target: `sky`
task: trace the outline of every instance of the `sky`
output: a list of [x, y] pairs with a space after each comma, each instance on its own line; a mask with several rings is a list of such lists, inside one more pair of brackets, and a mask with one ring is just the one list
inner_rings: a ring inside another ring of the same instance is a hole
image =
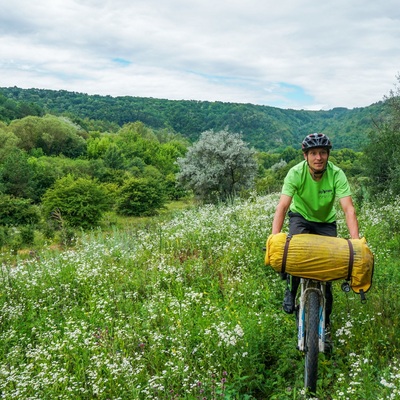
[[216, 101], [264, 105], [287, 109], [327, 110], [337, 107], [365, 107], [380, 101], [398, 86], [400, 69], [400, 7], [398, 0], [217, 0], [0, 0], [0, 87], [36, 88], [115, 96], [136, 96], [175, 100]]

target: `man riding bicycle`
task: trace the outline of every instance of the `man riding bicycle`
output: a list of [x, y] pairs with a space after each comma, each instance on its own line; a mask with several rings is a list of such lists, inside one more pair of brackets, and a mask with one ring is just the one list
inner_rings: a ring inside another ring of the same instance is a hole
[[[304, 156], [304, 160], [290, 169], [285, 177], [280, 199], [277, 206], [272, 226], [272, 234], [276, 234], [281, 231], [286, 214], [289, 214], [289, 235], [308, 233], [329, 236], [337, 236], [335, 201], [338, 199], [344, 212], [347, 226], [352, 239], [359, 239], [358, 223], [348, 181], [343, 171], [328, 160], [332, 146], [331, 142], [325, 134], [319, 133], [314, 133], [305, 137], [302, 143], [302, 148]], [[285, 275], [282, 279], [287, 279], [288, 285], [286, 289], [283, 304], [284, 311], [290, 314], [294, 312], [295, 297], [301, 278]], [[331, 283], [328, 283], [326, 289], [326, 322], [329, 327], [333, 300]]]

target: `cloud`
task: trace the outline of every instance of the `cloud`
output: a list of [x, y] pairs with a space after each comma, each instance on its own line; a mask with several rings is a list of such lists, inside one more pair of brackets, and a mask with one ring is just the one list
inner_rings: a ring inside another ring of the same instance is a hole
[[141, 96], [158, 98], [220, 101], [261, 104], [286, 108], [327, 109], [335, 107], [363, 107], [381, 100], [395, 85], [400, 63], [400, 13], [398, 5], [389, 0], [382, 3], [370, 0], [348, 2], [343, 0], [320, 2], [316, 0], [247, 1], [227, 0], [171, 0], [164, 2], [157, 0], [80, 0], [38, 0], [34, 2], [19, 0], [8, 2], [0, 0], [3, 4], [0, 19], [0, 86], [12, 86], [70, 90], [92, 94]]

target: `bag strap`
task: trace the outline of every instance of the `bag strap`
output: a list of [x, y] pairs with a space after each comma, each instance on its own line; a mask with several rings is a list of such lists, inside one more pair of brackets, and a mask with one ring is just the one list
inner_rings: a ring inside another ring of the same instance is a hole
[[282, 260], [282, 262], [281, 273], [285, 273], [286, 268], [286, 264], [288, 253], [288, 252], [290, 241], [292, 237], [291, 235], [288, 235], [286, 239]]
[[348, 244], [349, 248], [349, 260], [348, 271], [348, 275], [346, 280], [348, 281], [351, 279], [354, 262], [354, 250], [352, 242], [351, 243], [350, 239], [347, 239]]

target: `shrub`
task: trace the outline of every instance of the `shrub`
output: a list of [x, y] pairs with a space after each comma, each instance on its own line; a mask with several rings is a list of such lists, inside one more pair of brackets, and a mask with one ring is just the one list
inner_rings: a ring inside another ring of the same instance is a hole
[[16, 197], [27, 198], [31, 197], [33, 190], [33, 186], [32, 177], [33, 175], [28, 162], [28, 157], [26, 153], [18, 148], [14, 148], [7, 153], [2, 160], [0, 168], [0, 184], [2, 188], [2, 192]]
[[40, 219], [40, 213], [38, 207], [31, 204], [31, 200], [16, 197], [6, 194], [0, 194], [0, 225], [11, 226], [30, 225], [37, 224]]
[[120, 190], [116, 202], [117, 212], [122, 215], [131, 216], [148, 216], [157, 214], [157, 210], [161, 208], [165, 205], [166, 199], [165, 187], [160, 180], [149, 177], [143, 178], [131, 178], [127, 180]]
[[109, 206], [109, 197], [108, 192], [104, 186], [91, 179], [85, 178], [81, 178], [75, 179], [73, 176], [69, 175], [58, 180], [52, 188], [46, 191], [42, 202], [45, 215], [50, 218], [56, 212], [71, 226], [86, 229], [96, 226]]
[[8, 242], [8, 236], [9, 238], [8, 229], [9, 231], [8, 227], [2, 226], [0, 226], [0, 248], [4, 247]]
[[20, 232], [21, 240], [23, 245], [32, 245], [34, 242], [35, 235], [35, 231], [34, 226], [30, 225], [25, 225], [21, 227], [20, 228]]

